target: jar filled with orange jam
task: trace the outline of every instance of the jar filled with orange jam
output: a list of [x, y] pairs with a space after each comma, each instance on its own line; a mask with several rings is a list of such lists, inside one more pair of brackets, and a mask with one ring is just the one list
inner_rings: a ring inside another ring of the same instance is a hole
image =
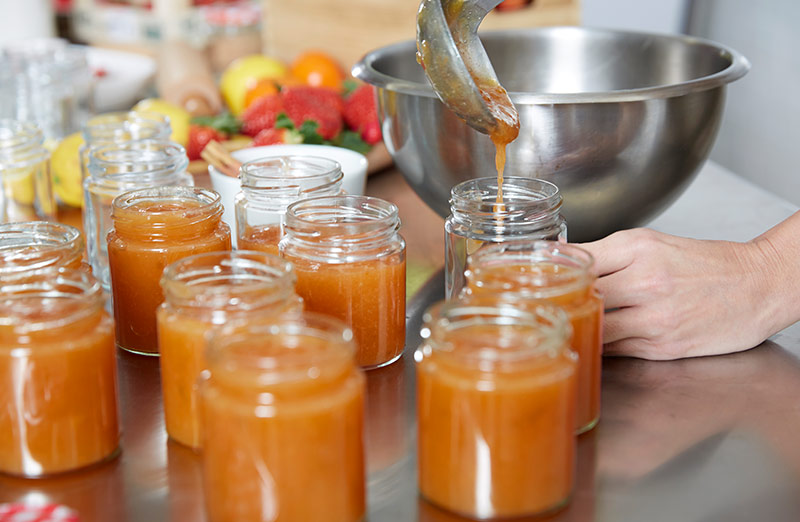
[[577, 356], [568, 348], [569, 324], [563, 311], [547, 302], [524, 310], [501, 301], [488, 298], [465, 298], [435, 305], [425, 314], [422, 335], [425, 340], [417, 352], [418, 464], [420, 493], [429, 501], [450, 511], [476, 518], [497, 518], [525, 516], [554, 510], [567, 502], [573, 486], [576, 444], [574, 429]]
[[201, 253], [231, 250], [230, 228], [221, 221], [222, 206], [219, 194], [211, 190], [178, 186], [168, 186], [127, 192], [115, 198], [112, 205], [113, 228], [107, 237], [117, 345], [128, 351], [151, 355], [158, 354], [156, 310], [164, 300], [160, 282], [164, 268], [177, 260]]
[[566, 222], [560, 214], [562, 198], [557, 186], [544, 180], [522, 177], [506, 177], [502, 185], [503, 203], [497, 202], [498, 182], [496, 176], [467, 180], [455, 186], [451, 191], [450, 207], [451, 213], [445, 221], [445, 297], [449, 299], [457, 297], [465, 284], [464, 272], [467, 265], [467, 257], [486, 243], [500, 243], [513, 240], [566, 240], [567, 234]]
[[341, 193], [343, 176], [339, 163], [331, 159], [309, 156], [282, 156], [255, 160], [242, 165], [240, 172], [242, 189], [235, 198], [235, 207], [237, 234], [237, 248], [261, 251], [278, 255], [278, 243], [282, 239], [286, 210], [289, 205], [297, 200], [315, 196], [336, 195]]
[[365, 483], [363, 439], [364, 377], [355, 364], [352, 331], [334, 318], [307, 313], [279, 316], [272, 322], [213, 331], [206, 356], [208, 368], [200, 385], [204, 489], [208, 522], [239, 522], [247, 520], [353, 522], [363, 519], [365, 512]]
[[206, 346], [206, 335], [214, 328], [244, 321], [253, 323], [279, 313], [302, 310], [302, 302], [294, 292], [295, 277], [291, 264], [275, 256], [259, 252], [235, 251], [200, 254], [183, 259], [167, 267], [161, 280], [165, 302], [158, 308], [157, 317], [162, 389], [167, 434], [174, 440], [197, 450], [200, 446], [200, 430], [196, 391], [196, 382], [200, 372], [206, 368], [204, 350]]
[[112, 457], [118, 451], [117, 383], [113, 325], [103, 307], [104, 301], [100, 284], [90, 275], [77, 269], [49, 268], [0, 277], [0, 439], [0, 472], [29, 477], [40, 477], [82, 468]]
[[510, 302], [519, 304], [529, 300], [546, 300], [563, 308], [567, 313], [572, 329], [571, 348], [579, 355], [578, 376], [578, 394], [576, 414], [576, 425], [579, 434], [592, 429], [598, 421], [600, 413], [602, 352], [602, 328], [604, 308], [602, 299], [594, 288], [595, 276], [590, 272], [593, 262], [592, 255], [577, 246], [552, 241], [512, 242], [484, 246], [470, 256], [466, 273], [467, 284], [465, 294], [502, 296]]
[[82, 262], [84, 247], [83, 239], [78, 229], [68, 225], [51, 222], [20, 222], [0, 225], [0, 275], [9, 275], [14, 273], [51, 267], [62, 267], [90, 271], [88, 265]]
[[310, 198], [293, 203], [287, 209], [285, 230], [286, 234], [280, 245], [282, 256], [294, 264], [297, 277], [296, 292], [303, 298], [306, 309], [336, 317], [352, 328], [357, 346], [356, 360], [361, 367], [372, 368], [388, 364], [401, 356], [405, 342], [405, 305], [406, 273], [405, 242], [398, 232], [400, 225], [397, 206], [386, 201], [366, 196], [341, 195]]

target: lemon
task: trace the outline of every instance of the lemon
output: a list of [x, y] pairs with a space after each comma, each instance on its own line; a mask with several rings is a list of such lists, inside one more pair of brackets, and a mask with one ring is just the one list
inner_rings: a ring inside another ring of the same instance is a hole
[[80, 133], [76, 132], [64, 138], [54, 150], [51, 157], [51, 168], [54, 190], [60, 200], [70, 206], [79, 207], [83, 206], [82, 181], [79, 153], [79, 149], [83, 143], [83, 139]]
[[266, 78], [278, 79], [284, 77], [288, 74], [288, 68], [282, 61], [262, 55], [249, 55], [238, 59], [231, 63], [222, 74], [220, 81], [220, 92], [228, 107], [233, 114], [238, 116], [244, 110], [245, 98], [247, 91], [256, 85], [259, 80]]
[[172, 131], [170, 138], [173, 141], [186, 147], [188, 142], [189, 128], [191, 116], [189, 112], [180, 106], [159, 98], [148, 98], [141, 101], [134, 106], [133, 110], [137, 112], [152, 112], [167, 116], [169, 118]]

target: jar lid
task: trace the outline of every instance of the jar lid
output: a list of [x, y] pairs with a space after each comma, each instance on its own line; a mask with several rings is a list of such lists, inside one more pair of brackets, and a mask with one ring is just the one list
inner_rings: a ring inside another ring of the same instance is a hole
[[19, 503], [9, 503], [7, 504], [0, 504], [0, 522], [79, 522], [80, 519], [77, 512], [66, 506], [57, 504], [46, 504], [34, 505]]

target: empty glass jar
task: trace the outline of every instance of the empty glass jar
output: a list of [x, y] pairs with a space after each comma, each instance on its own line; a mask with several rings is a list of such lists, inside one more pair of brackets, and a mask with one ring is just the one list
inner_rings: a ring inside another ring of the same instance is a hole
[[56, 214], [56, 207], [49, 167], [50, 153], [43, 145], [42, 131], [33, 123], [4, 119], [0, 123], [0, 222], [34, 221], [42, 219], [55, 220]]

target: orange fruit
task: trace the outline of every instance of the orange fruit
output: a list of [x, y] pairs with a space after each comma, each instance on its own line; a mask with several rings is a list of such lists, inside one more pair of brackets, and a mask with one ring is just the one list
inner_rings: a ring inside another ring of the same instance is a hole
[[275, 94], [279, 91], [278, 87], [274, 79], [268, 78], [262, 78], [246, 90], [244, 101], [244, 109], [248, 108], [252, 102], [264, 96]]
[[345, 73], [338, 61], [330, 55], [320, 51], [309, 51], [303, 53], [297, 57], [291, 65], [290, 69], [291, 75], [298, 79], [307, 85], [319, 87], [326, 87], [334, 89], [338, 91], [342, 89], [342, 83], [345, 78]]

